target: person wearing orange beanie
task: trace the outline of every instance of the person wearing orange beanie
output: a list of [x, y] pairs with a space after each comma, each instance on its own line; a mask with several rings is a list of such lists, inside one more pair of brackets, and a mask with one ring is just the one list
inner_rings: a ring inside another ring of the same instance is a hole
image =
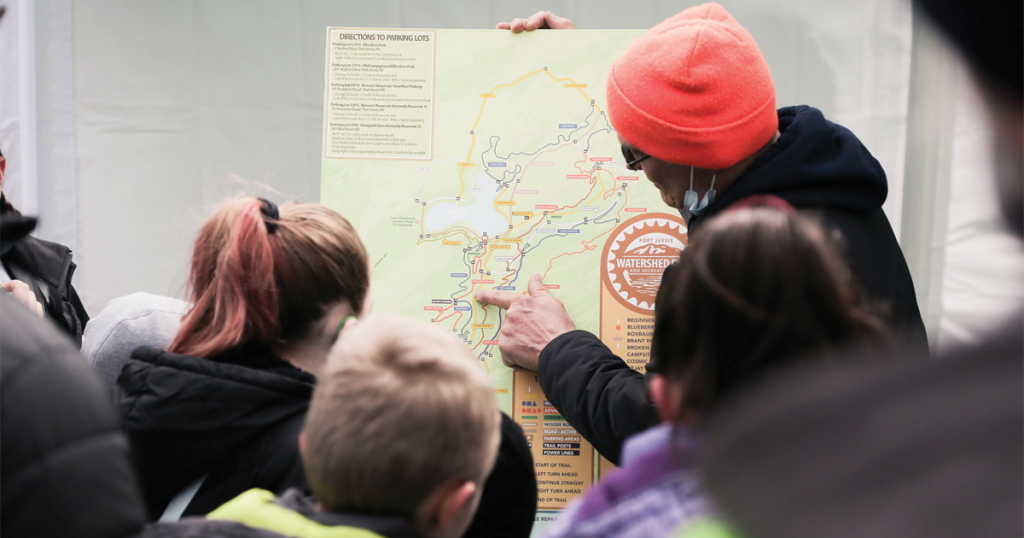
[[[881, 205], [887, 196], [886, 176], [880, 165], [851, 131], [825, 119], [821, 111], [806, 105], [776, 109], [775, 86], [768, 66], [752, 36], [720, 4], [708, 3], [684, 10], [649, 30], [629, 47], [609, 71], [606, 97], [609, 120], [619, 136], [627, 168], [641, 171], [658, 188], [665, 203], [679, 211], [688, 225], [691, 237], [699, 237], [702, 223], [752, 195], [774, 195], [802, 212], [812, 212], [828, 228], [841, 233], [845, 258], [870, 301], [888, 305], [887, 324], [899, 338], [927, 353], [927, 340], [908, 267]], [[618, 462], [624, 440], [658, 423], [657, 413], [644, 391], [645, 377], [631, 369], [592, 333], [577, 330], [560, 302], [542, 293], [509, 303], [497, 291], [478, 291], [478, 301], [506, 306], [500, 349], [506, 362], [537, 371], [542, 390], [567, 421], [612, 462]], [[498, 25], [514, 32], [542, 28], [573, 28], [572, 22], [544, 11], [526, 19]]]

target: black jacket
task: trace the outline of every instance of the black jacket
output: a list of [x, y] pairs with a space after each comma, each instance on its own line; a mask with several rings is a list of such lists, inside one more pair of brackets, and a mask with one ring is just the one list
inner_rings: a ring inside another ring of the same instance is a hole
[[502, 413], [501, 440], [495, 466], [485, 482], [477, 513], [462, 538], [526, 538], [530, 536], [535, 519], [537, 509], [538, 487], [531, 450], [521, 427], [507, 415]]
[[826, 120], [818, 109], [806, 106], [779, 108], [780, 138], [747, 169], [702, 215], [693, 217], [688, 224], [691, 237], [699, 236], [700, 224], [728, 209], [732, 204], [754, 194], [769, 194], [781, 197], [797, 209], [817, 217], [826, 228], [838, 230], [842, 237], [840, 246], [846, 260], [868, 298], [884, 307], [882, 316], [900, 339], [923, 352], [927, 352], [927, 338], [910, 273], [901, 250], [882, 207], [888, 192], [886, 176], [879, 163], [849, 129]]
[[[216, 361], [169, 353], [147, 345], [136, 350], [118, 380], [119, 403], [123, 424], [131, 440], [151, 519], [158, 518], [175, 495], [202, 475], [210, 472], [183, 516], [204, 515], [251, 488], [266, 489], [279, 495], [292, 486], [308, 492], [297, 441], [305, 420], [316, 378], [259, 349], [247, 348], [218, 357]], [[524, 538], [530, 535], [536, 509], [537, 486], [532, 457], [521, 428], [502, 414], [502, 437], [497, 462], [485, 485], [477, 514], [465, 536]]]
[[39, 303], [43, 306], [46, 317], [74, 340], [76, 347], [81, 347], [82, 334], [89, 317], [77, 293], [71, 283], [76, 266], [72, 261], [72, 254], [70, 249], [62, 245], [32, 237], [26, 234], [35, 226], [35, 219], [23, 217], [15, 211], [9, 209], [2, 213], [7, 230], [19, 230], [18, 234], [6, 233], [0, 239], [0, 259], [8, 275], [13, 279], [23, 281], [33, 290]]
[[156, 348], [143, 346], [136, 350], [118, 380], [118, 401], [123, 427], [130, 438], [150, 518], [155, 519], [161, 515], [171, 499], [190, 483], [203, 476], [207, 477], [183, 515], [204, 515], [250, 488], [262, 488], [280, 494], [292, 486], [308, 490], [299, 454], [298, 439], [315, 383], [313, 376], [272, 355], [255, 348], [243, 348], [210, 360], [166, 352]]
[[[908, 267], [881, 206], [887, 195], [887, 182], [882, 168], [850, 130], [826, 120], [819, 110], [805, 106], [778, 109], [780, 138], [717, 198], [704, 214], [691, 218], [688, 229], [692, 237], [699, 237], [701, 224], [727, 209], [732, 204], [753, 194], [771, 194], [783, 198], [799, 210], [814, 213], [825, 226], [841, 231], [844, 254], [869, 299], [886, 304], [889, 322], [898, 336], [919, 352], [927, 354], [927, 340]], [[547, 397], [568, 421], [607, 458], [617, 464], [623, 440], [658, 423], [657, 413], [645, 394], [643, 376], [632, 370], [593, 335], [579, 330], [558, 337], [542, 351], [538, 378]]]
[[145, 511], [130, 459], [128, 441], [119, 428], [108, 390], [83, 361], [67, 338], [5, 293], [0, 293], [0, 483], [0, 535], [6, 537], [73, 537], [120, 538], [137, 535], [145, 523]]
[[763, 538], [810, 536], [822, 538], [885, 537], [919, 538], [1023, 536], [1024, 528], [1024, 317], [1019, 315], [994, 336], [977, 345], [962, 348], [932, 361], [871, 360], [866, 356], [809, 371], [796, 372], [757, 387], [709, 418], [703, 481], [721, 510], [745, 536]]

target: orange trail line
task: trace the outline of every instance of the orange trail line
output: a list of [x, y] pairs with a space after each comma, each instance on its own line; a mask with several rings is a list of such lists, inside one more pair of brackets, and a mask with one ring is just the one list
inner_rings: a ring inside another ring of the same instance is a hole
[[471, 287], [467, 292], [467, 293], [462, 296], [456, 298], [456, 301], [464, 298], [474, 293], [474, 292], [471, 285]]
[[547, 277], [547, 273], [551, 270], [553, 261], [564, 256], [569, 256], [583, 253], [597, 248], [596, 246], [590, 245], [585, 245], [584, 249], [580, 251], [569, 253], [564, 253], [549, 260], [549, 265], [542, 276], [542, 279]]
[[452, 327], [453, 331], [457, 332], [457, 328], [458, 324], [461, 320], [461, 318], [463, 314], [464, 313], [460, 311], [461, 312], [458, 312], [459, 316], [454, 322]]
[[[482, 329], [476, 329], [480, 331], [482, 335], [481, 341], [475, 346], [474, 346], [473, 350], [475, 350], [482, 344], [483, 340], [486, 336], [485, 329], [481, 328]], [[487, 309], [484, 309], [484, 315], [483, 319], [480, 324], [486, 323], [488, 315]]]
[[440, 322], [453, 316], [457, 314], [461, 314], [461, 312], [453, 311], [452, 313], [445, 317], [436, 319], [436, 322]]
[[509, 279], [517, 273], [518, 273], [518, 270], [512, 270], [512, 273], [502, 278], [502, 284], [507, 284]]
[[608, 234], [612, 231], [612, 227], [610, 229], [594, 237], [591, 240], [585, 241], [582, 242], [588, 246], [602, 236]]
[[[541, 152], [534, 156], [530, 163], [528, 163], [524, 169], [523, 173], [519, 179], [522, 179], [525, 175], [526, 171], [533, 162], [543, 154], [557, 151], [572, 144], [568, 142], [567, 143], [545, 151]], [[543, 221], [543, 217], [538, 223], [531, 226], [529, 230], [523, 234], [517, 237], [522, 238], [531, 231], [538, 225]], [[587, 136], [592, 132], [595, 126], [591, 125], [590, 129], [582, 136]], [[576, 165], [581, 162], [586, 162], [586, 159], [581, 161], [577, 161], [574, 165], [580, 172], [584, 171]], [[510, 199], [514, 199], [516, 192], [516, 188], [514, 188], [510, 195]], [[526, 221], [519, 224], [514, 225], [513, 229], [517, 228], [530, 221]], [[497, 197], [500, 198], [504, 193], [503, 193]], [[510, 224], [511, 222], [507, 217], [507, 221], [508, 219]], [[614, 175], [612, 175], [612, 176], [614, 180]], [[496, 208], [492, 203], [492, 206]], [[509, 210], [511, 212], [511, 206]], [[565, 210], [565, 207], [561, 208]], [[539, 215], [542, 217], [544, 215]], [[497, 198], [495, 199], [497, 202]]]
[[[591, 189], [581, 200], [574, 205], [570, 206], [563, 206], [554, 210], [550, 210], [548, 217], [555, 215], [559, 211], [570, 208], [573, 208], [577, 206], [589, 197], [596, 183], [597, 182], [591, 183]], [[541, 210], [540, 219], [522, 234], [518, 238], [524, 238], [538, 226], [544, 222], [543, 210]]]
[[[571, 141], [566, 143], [541, 152], [534, 156], [534, 158], [525, 166], [522, 174], [519, 179], [522, 179], [525, 175], [527, 169], [543, 154], [554, 152], [571, 145], [572, 145]], [[594, 126], [593, 126], [582, 136], [588, 136], [593, 130]], [[510, 198], [514, 198], [516, 189], [513, 190]], [[586, 162], [586, 158], [582, 161], [577, 161], [574, 166], [580, 162]], [[581, 172], [584, 170], [577, 168]]]

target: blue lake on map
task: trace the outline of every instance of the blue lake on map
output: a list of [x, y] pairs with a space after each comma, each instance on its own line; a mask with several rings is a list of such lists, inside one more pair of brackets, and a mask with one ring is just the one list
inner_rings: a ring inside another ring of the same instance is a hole
[[472, 200], [458, 202], [453, 200], [439, 201], [434, 203], [425, 217], [425, 225], [428, 233], [438, 233], [459, 223], [467, 223], [472, 229], [481, 234], [485, 232], [492, 238], [496, 235], [505, 233], [508, 229], [508, 222], [505, 217], [494, 208], [493, 203], [499, 193], [493, 179], [481, 172], [474, 177], [473, 187], [481, 186], [483, 191], [471, 192], [467, 191], [465, 198], [472, 196]]

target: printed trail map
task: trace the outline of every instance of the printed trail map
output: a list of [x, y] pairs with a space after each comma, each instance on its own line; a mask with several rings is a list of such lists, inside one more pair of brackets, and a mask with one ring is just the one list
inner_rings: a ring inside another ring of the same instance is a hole
[[[531, 374], [517, 375], [502, 365], [498, 349], [503, 318], [500, 310], [474, 302], [473, 292], [485, 288], [525, 293], [530, 275], [540, 274], [553, 294], [564, 302], [578, 328], [599, 333], [602, 250], [619, 224], [644, 214], [671, 211], [642, 172], [626, 170], [615, 131], [605, 115], [605, 81], [611, 65], [642, 30], [535, 31], [517, 35], [498, 30], [423, 30], [328, 28], [321, 202], [351, 220], [369, 251], [375, 312], [393, 312], [437, 325], [462, 340], [488, 373], [500, 408], [522, 424], [538, 464], [540, 523], [592, 484], [598, 475], [599, 458], [546, 400]], [[631, 283], [637, 286], [658, 286], [660, 270], [654, 281]]]

